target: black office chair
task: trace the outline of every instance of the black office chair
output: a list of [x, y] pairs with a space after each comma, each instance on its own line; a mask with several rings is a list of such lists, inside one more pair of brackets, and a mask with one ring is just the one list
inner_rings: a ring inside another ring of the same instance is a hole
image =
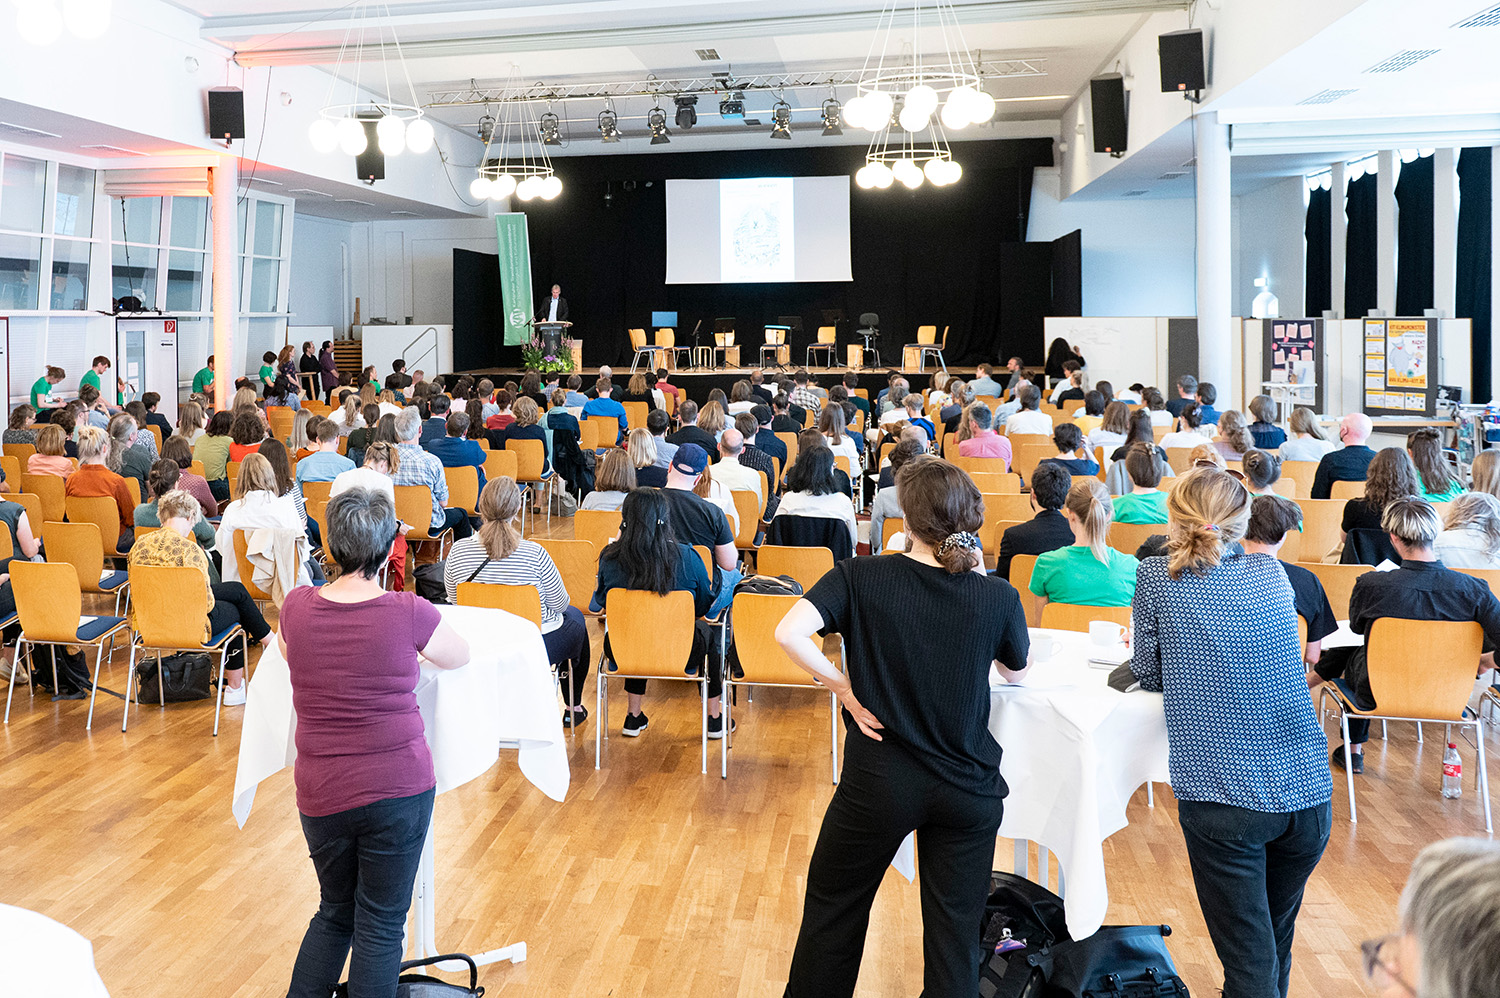
[[864, 368], [877, 368], [881, 367], [877, 343], [880, 341], [879, 316], [875, 313], [862, 313], [860, 317], [861, 328], [856, 330], [856, 334], [864, 338]]

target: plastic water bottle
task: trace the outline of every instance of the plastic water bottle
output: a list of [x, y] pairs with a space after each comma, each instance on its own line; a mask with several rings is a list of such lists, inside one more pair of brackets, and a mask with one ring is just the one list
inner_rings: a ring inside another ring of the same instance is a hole
[[1449, 741], [1442, 762], [1442, 796], [1446, 798], [1457, 798], [1461, 796], [1462, 765], [1455, 743]]

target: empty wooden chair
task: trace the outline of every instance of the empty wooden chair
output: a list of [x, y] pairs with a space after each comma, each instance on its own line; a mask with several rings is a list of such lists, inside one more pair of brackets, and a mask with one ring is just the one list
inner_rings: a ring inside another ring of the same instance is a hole
[[1087, 632], [1092, 621], [1107, 621], [1129, 627], [1131, 615], [1131, 607], [1104, 607], [1048, 602], [1041, 610], [1040, 627], [1048, 629]]
[[[8, 723], [16, 676], [27, 662], [33, 645], [53, 646], [55, 653], [60, 646], [82, 646], [95, 648], [96, 661], [93, 673], [87, 729], [91, 726], [105, 644], [127, 625], [121, 616], [102, 616], [83, 621], [82, 600], [74, 567], [64, 564], [15, 560], [8, 566], [22, 634], [17, 639], [15, 661], [8, 689], [5, 719]], [[53, 658], [54, 689], [57, 688], [56, 662]]]
[[832, 553], [828, 549], [782, 545], [763, 544], [757, 554], [757, 569], [760, 574], [771, 575], [787, 575], [799, 583], [805, 592], [809, 590], [828, 572], [832, 570], [834, 562]]
[[549, 554], [558, 570], [569, 596], [570, 604], [584, 614], [590, 614], [590, 603], [597, 581], [598, 548], [589, 540], [538, 539], [537, 543]]

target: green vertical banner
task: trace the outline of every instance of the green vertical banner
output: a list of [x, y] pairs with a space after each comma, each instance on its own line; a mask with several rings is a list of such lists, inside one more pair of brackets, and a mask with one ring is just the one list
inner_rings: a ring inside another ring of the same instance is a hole
[[531, 313], [532, 280], [527, 219], [525, 213], [500, 213], [496, 216], [502, 301], [505, 312], [504, 344], [508, 346], [525, 345], [531, 338], [532, 330], [528, 323]]

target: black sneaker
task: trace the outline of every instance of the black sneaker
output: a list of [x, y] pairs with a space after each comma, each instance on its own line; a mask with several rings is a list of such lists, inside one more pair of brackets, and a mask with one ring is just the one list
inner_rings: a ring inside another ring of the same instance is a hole
[[627, 714], [622, 729], [622, 735], [626, 737], [638, 737], [649, 725], [649, 718], [642, 712], [637, 714]]
[[[716, 740], [723, 737], [723, 715], [718, 716], [709, 716], [707, 720], [707, 737], [711, 740]], [[731, 721], [730, 732], [737, 730], [737, 722]]]
[[576, 710], [570, 709], [565, 711], [562, 718], [562, 725], [566, 728], [571, 728], [579, 726], [586, 719], [588, 715], [587, 709], [581, 707]]
[[[1336, 768], [1341, 770], [1345, 769], [1345, 762], [1343, 745], [1333, 750], [1331, 757], [1331, 764]], [[1351, 753], [1352, 767], [1352, 772], [1357, 775], [1362, 774], [1364, 766], [1363, 759], [1363, 752], [1359, 753]]]

